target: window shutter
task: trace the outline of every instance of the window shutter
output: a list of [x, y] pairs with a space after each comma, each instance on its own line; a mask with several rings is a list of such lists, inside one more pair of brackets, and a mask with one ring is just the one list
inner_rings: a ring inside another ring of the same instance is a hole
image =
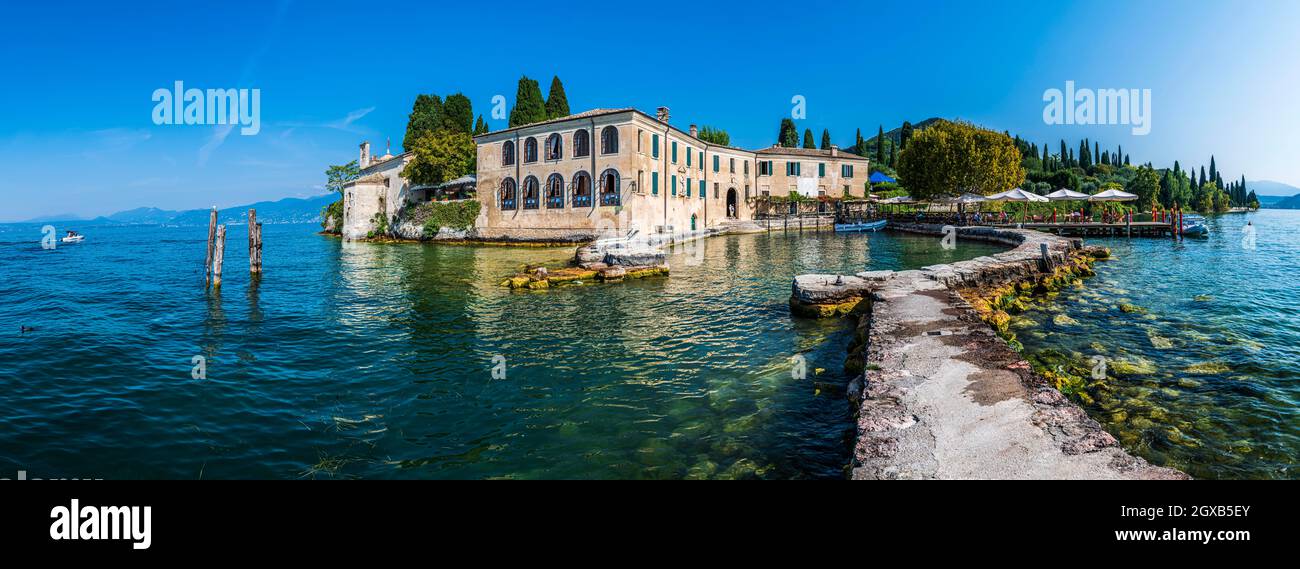
[[652, 172], [652, 195], [658, 195], [659, 191], [659, 174], [656, 170], [656, 172]]

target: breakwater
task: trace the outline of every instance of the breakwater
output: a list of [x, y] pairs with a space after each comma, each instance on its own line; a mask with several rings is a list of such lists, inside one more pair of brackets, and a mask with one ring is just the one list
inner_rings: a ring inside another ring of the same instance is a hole
[[[1013, 249], [993, 255], [913, 270], [864, 272], [849, 276], [806, 275], [795, 278], [790, 306], [797, 315], [830, 315], [848, 312], [864, 315], [848, 361], [864, 370], [848, 389], [857, 414], [851, 476], [856, 479], [927, 478], [1186, 478], [1180, 471], [1153, 466], [1121, 449], [1116, 439], [1030, 366], [1000, 333], [996, 309], [989, 304], [1007, 286], [1046, 291], [1088, 273], [1093, 258], [1103, 256], [1101, 251], [1082, 248], [1082, 243], [1025, 229], [961, 228], [956, 239], [990, 241], [1011, 245]], [[890, 227], [905, 232], [943, 235], [941, 226], [909, 224]]]

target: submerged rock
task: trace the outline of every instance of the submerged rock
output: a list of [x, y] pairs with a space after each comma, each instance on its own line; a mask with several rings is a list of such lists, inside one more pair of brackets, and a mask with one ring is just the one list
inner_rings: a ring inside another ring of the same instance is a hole
[[1053, 317], [1053, 323], [1058, 326], [1076, 326], [1080, 323], [1078, 321], [1064, 314], [1059, 314]]

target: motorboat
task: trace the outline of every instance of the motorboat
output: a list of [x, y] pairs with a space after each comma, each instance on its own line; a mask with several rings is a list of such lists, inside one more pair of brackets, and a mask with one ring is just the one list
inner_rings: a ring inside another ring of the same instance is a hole
[[1209, 231], [1204, 217], [1197, 215], [1185, 215], [1182, 220], [1182, 233], [1184, 236], [1199, 237], [1208, 237]]
[[69, 230], [65, 236], [60, 240], [64, 243], [79, 243], [85, 241], [85, 236], [78, 233], [78, 232]]
[[887, 223], [886, 219], [885, 220], [869, 221], [849, 223], [838, 223], [834, 224], [834, 232], [874, 232], [884, 228]]

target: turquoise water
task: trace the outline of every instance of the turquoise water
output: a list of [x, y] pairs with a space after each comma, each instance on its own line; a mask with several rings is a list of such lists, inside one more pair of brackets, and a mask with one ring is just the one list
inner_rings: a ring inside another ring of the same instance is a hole
[[[909, 268], [989, 254], [998, 248], [977, 243], [944, 252], [935, 238], [896, 235], [764, 234], [713, 238], [671, 255], [672, 277], [518, 293], [496, 285], [525, 263], [564, 263], [573, 250], [346, 243], [316, 234], [312, 225], [268, 225], [264, 229], [266, 275], [256, 284], [249, 280], [243, 227], [231, 227], [226, 282], [220, 295], [203, 292], [201, 268], [206, 227], [81, 227], [86, 243], [41, 250], [39, 226], [0, 227], [0, 471], [26, 470], [34, 477], [162, 478], [554, 478], [836, 478], [844, 476], [852, 430], [848, 404], [835, 388], [849, 381], [841, 369], [850, 335], [846, 322], [794, 320], [787, 310], [790, 282], [797, 273]], [[810, 377], [795, 381], [790, 374], [794, 354], [805, 356]], [[191, 379], [195, 355], [206, 357], [206, 380]], [[495, 356], [504, 357], [505, 377], [493, 376]]]
[[[1255, 213], [1209, 217], [1210, 238], [1177, 242], [1167, 239], [1094, 239], [1087, 242], [1111, 247], [1114, 259], [1096, 264], [1097, 276], [1053, 300], [1039, 303], [1011, 324], [1028, 353], [1048, 370], [1060, 366], [1089, 376], [1098, 356], [1108, 363], [1106, 380], [1094, 382], [1085, 392], [1090, 403], [1084, 407], [1128, 448], [1157, 464], [1173, 466], [1201, 478], [1296, 478], [1300, 443], [1300, 268], [1300, 211], [1265, 210]], [[1249, 220], [1255, 228], [1255, 249], [1243, 247], [1243, 228]], [[1119, 308], [1120, 303], [1133, 305], [1128, 313]]]

